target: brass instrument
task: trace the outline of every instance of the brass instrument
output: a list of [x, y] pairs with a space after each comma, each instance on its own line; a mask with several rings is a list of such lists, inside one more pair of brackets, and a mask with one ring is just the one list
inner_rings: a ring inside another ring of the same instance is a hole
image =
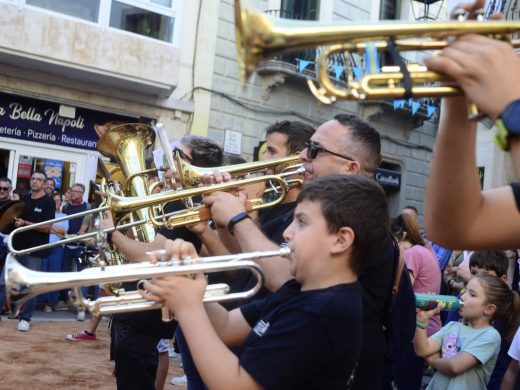
[[150, 221], [154, 226], [172, 228], [211, 219], [210, 211], [205, 207], [188, 207], [187, 209], [179, 211], [170, 215], [162, 215], [162, 222], [156, 218], [151, 207], [158, 204], [164, 204], [178, 200], [185, 201], [193, 197], [205, 195], [218, 191], [230, 191], [240, 187], [258, 183], [270, 183], [276, 189], [278, 196], [273, 200], [266, 203], [258, 199], [250, 201], [247, 207], [248, 211], [253, 211], [274, 206], [282, 202], [289, 189], [294, 186], [301, 185], [301, 181], [295, 179], [286, 182], [285, 177], [290, 177], [303, 173], [303, 167], [301, 170], [288, 172], [276, 175], [267, 175], [246, 179], [226, 182], [209, 186], [193, 188], [182, 190], [171, 190], [165, 191], [145, 197], [129, 197], [111, 196], [108, 200], [110, 208], [114, 216], [116, 221], [128, 213], [134, 210], [148, 207], [150, 212]]
[[270, 169], [275, 174], [279, 172], [282, 173], [292, 170], [296, 171], [300, 166], [300, 159], [298, 155], [291, 156], [268, 160], [245, 163], [214, 168], [204, 168], [195, 166], [188, 163], [181, 159], [178, 152], [175, 157], [175, 163], [177, 167], [177, 173], [179, 182], [183, 189], [187, 189], [196, 187], [203, 182], [203, 176], [207, 175], [211, 176], [216, 168], [220, 171], [229, 173], [235, 179], [242, 178], [250, 174], [258, 174]]
[[[117, 161], [124, 175], [127, 179], [125, 196], [131, 196], [142, 197], [148, 195], [148, 182], [146, 174], [144, 153], [145, 149], [153, 144], [155, 140], [155, 134], [152, 128], [144, 124], [135, 123], [119, 125], [111, 128], [103, 134], [98, 143], [98, 151], [105, 156], [113, 158]], [[151, 242], [155, 237], [155, 230], [152, 224], [148, 223], [136, 224], [132, 229], [134, 237], [140, 241], [145, 242]], [[148, 209], [135, 209], [130, 216], [131, 222], [145, 220], [148, 213]]]
[[[255, 70], [261, 62], [275, 56], [304, 49], [328, 45], [318, 61], [318, 86], [308, 79], [309, 87], [316, 98], [325, 103], [331, 103], [339, 99], [353, 100], [376, 99], [398, 99], [406, 96], [406, 91], [402, 84], [404, 77], [403, 72], [397, 67], [383, 68], [381, 73], [367, 75], [360, 81], [355, 81], [350, 73], [344, 89], [331, 80], [326, 68], [330, 57], [333, 53], [356, 53], [363, 52], [369, 44], [377, 51], [386, 51], [393, 40], [395, 49], [399, 51], [412, 50], [436, 50], [444, 48], [449, 44], [443, 38], [471, 34], [480, 34], [509, 42], [514, 47], [520, 47], [520, 40], [512, 40], [510, 35], [520, 32], [520, 21], [467, 21], [395, 23], [380, 21], [375, 24], [369, 24], [338, 22], [330, 23], [273, 19], [259, 11], [243, 8], [240, 0], [235, 0], [236, 37], [239, 67], [242, 79], [246, 80]], [[445, 76], [416, 65], [407, 65], [412, 84], [411, 91], [412, 97], [442, 97], [462, 94], [459, 86]], [[424, 83], [431, 84], [425, 87]]]
[[[103, 206], [80, 213], [22, 227], [16, 229], [9, 235], [7, 244], [10, 252], [16, 255], [22, 255], [48, 249], [58, 245], [66, 244], [96, 237], [97, 232], [93, 232], [22, 250], [14, 248], [12, 242], [15, 235], [25, 231], [67, 220], [83, 217], [90, 214], [100, 214], [106, 211], [111, 211], [117, 224], [116, 228], [104, 229], [104, 234], [141, 225], [153, 225], [159, 227], [166, 226], [171, 228], [201, 221], [208, 220], [210, 217], [208, 209], [190, 207], [186, 210], [159, 216], [151, 208], [176, 200], [186, 200], [192, 197], [217, 191], [228, 191], [249, 184], [274, 181], [265, 192], [278, 192], [279, 196], [274, 202], [264, 203], [259, 199], [251, 201], [252, 209], [271, 207], [283, 201], [283, 197], [288, 190], [301, 185], [302, 180], [294, 177], [303, 173], [299, 157], [295, 156], [220, 167], [219, 169], [224, 172], [230, 172], [234, 177], [238, 178], [259, 173], [269, 170], [280, 173], [276, 175], [267, 175], [217, 184], [175, 191], [171, 190], [144, 196], [124, 196], [118, 192], [108, 192], [106, 201]], [[178, 172], [182, 170], [183, 186], [190, 187], [202, 182], [202, 177], [206, 174], [212, 175], [214, 168], [202, 168], [188, 164], [176, 156]], [[128, 214], [141, 209], [149, 211], [141, 218], [125, 223], [120, 223]]]
[[[150, 279], [164, 276], [185, 275], [202, 272], [210, 273], [238, 269], [248, 269], [256, 276], [257, 282], [253, 288], [244, 292], [227, 294], [227, 285], [209, 285], [204, 298], [204, 302], [226, 301], [251, 297], [259, 290], [263, 282], [263, 275], [259, 266], [252, 260], [263, 258], [280, 256], [285, 257], [290, 254], [290, 249], [285, 247], [275, 251], [246, 253], [234, 255], [203, 258], [197, 259], [197, 263], [189, 265], [179, 265], [179, 260], [161, 261], [154, 264], [148, 262], [124, 264], [117, 266], [112, 266], [88, 268], [80, 272], [68, 272], [50, 273], [31, 270], [21, 265], [12, 254], [8, 254], [5, 265], [5, 276], [6, 298], [18, 308], [23, 303], [36, 296], [47, 292], [73, 288], [72, 303], [81, 310], [88, 310], [94, 315], [98, 315], [163, 308], [160, 304], [144, 299], [138, 291], [124, 292], [117, 296], [102, 297], [94, 301], [90, 301], [82, 295], [81, 288], [102, 283], [117, 283], [142, 279]], [[163, 318], [166, 322], [172, 318]]]

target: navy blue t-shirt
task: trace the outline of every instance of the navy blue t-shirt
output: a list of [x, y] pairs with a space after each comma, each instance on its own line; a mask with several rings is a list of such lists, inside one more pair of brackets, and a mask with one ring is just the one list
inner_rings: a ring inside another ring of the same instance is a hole
[[323, 289], [310, 291], [300, 291], [301, 285], [294, 279], [284, 284], [280, 289], [261, 300], [254, 301], [242, 307], [241, 311], [245, 319], [253, 329], [242, 345], [238, 353], [241, 366], [262, 386], [267, 389], [345, 389], [349, 378], [356, 364], [361, 346], [362, 332], [362, 305], [360, 283], [342, 284]]

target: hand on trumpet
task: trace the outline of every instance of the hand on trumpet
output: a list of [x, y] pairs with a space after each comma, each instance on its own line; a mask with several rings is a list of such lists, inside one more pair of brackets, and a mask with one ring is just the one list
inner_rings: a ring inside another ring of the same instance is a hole
[[[167, 276], [151, 280], [144, 284], [144, 291], [141, 291], [143, 298], [165, 305], [169, 310], [177, 315], [181, 314], [183, 311], [192, 309], [196, 307], [202, 307], [203, 300], [207, 285], [206, 279], [202, 273], [198, 274], [181, 276]], [[165, 243], [164, 251], [155, 251], [148, 254], [148, 258], [152, 263], [165, 258], [170, 259], [177, 258], [182, 262], [189, 260], [190, 263], [198, 257], [195, 247], [192, 244], [181, 239], [176, 239], [175, 241], [169, 240]]]

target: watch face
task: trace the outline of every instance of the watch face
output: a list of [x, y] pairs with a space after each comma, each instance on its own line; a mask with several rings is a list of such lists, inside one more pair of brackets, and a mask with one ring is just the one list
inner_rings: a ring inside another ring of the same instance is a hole
[[501, 115], [501, 118], [504, 124], [507, 129], [510, 136], [520, 135], [520, 100], [515, 100], [507, 106], [507, 107]]

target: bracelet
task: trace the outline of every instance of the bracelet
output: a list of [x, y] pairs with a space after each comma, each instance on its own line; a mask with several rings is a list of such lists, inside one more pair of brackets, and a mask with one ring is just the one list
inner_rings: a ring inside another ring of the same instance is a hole
[[420, 329], [426, 329], [427, 327], [427, 323], [419, 322], [421, 321], [416, 321], [416, 327]]

